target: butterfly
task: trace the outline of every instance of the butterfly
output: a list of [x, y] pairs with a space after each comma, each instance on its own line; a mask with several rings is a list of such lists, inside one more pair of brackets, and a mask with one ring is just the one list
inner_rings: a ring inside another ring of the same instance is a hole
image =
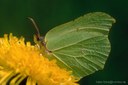
[[106, 61], [109, 55], [111, 48], [110, 43], [108, 37], [109, 31], [113, 23], [115, 23], [115, 19], [109, 15], [105, 13], [101, 12], [92, 12], [94, 13], [89, 13], [74, 20], [61, 25], [55, 27], [49, 31], [48, 31], [44, 37], [40, 36], [40, 34], [37, 26], [35, 22], [32, 18], [28, 18], [31, 20], [35, 27], [37, 31], [36, 37], [37, 43], [38, 43], [40, 47], [44, 47], [47, 52], [51, 54], [53, 59], [56, 59], [59, 66], [67, 68], [67, 69], [72, 71], [74, 76], [76, 76], [80, 78], [84, 78], [83, 77], [93, 73], [96, 71], [103, 69]]

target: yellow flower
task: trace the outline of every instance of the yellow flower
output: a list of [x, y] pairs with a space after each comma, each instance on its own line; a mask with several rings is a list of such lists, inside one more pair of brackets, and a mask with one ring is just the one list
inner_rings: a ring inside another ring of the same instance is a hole
[[30, 42], [25, 43], [24, 40], [24, 38], [22, 37], [19, 39], [11, 34], [9, 35], [9, 39], [7, 34], [5, 34], [3, 38], [0, 38], [0, 85], [7, 85], [5, 84], [14, 85], [25, 85], [26, 82], [26, 85], [78, 85], [78, 83], [75, 83], [79, 80], [75, 77], [71, 75], [71, 71], [67, 71], [67, 70], [61, 68], [57, 65], [55, 60], [48, 60], [44, 55], [40, 53], [40, 49], [33, 45], [32, 46]]

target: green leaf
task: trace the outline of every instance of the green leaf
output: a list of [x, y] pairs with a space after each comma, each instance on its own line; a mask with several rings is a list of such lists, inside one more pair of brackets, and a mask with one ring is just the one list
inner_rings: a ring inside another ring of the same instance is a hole
[[68, 69], [73, 71], [73, 75], [77, 76], [77, 77], [81, 78], [90, 74], [94, 73], [95, 71], [103, 69], [104, 66], [110, 51], [110, 43], [108, 39], [108, 34], [110, 29], [112, 25], [115, 21], [114, 18], [113, 18], [107, 14], [100, 12], [93, 12], [95, 13], [90, 13], [76, 19], [67, 23], [56, 27], [52, 29], [47, 33], [45, 37], [46, 47], [49, 51], [51, 51], [53, 56], [57, 59], [60, 64], [58, 65], [66, 67]]

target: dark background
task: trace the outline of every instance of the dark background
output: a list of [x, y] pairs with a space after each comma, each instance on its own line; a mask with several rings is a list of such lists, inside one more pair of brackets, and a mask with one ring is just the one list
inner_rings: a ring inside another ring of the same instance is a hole
[[[56, 26], [66, 22], [74, 19], [89, 12], [101, 11], [109, 14], [115, 18], [116, 20], [116, 25], [115, 23], [110, 31], [110, 33], [109, 37], [112, 47], [112, 49], [109, 57], [106, 63], [104, 70], [96, 72], [80, 80], [80, 84], [83, 85], [128, 85], [128, 34], [128, 0], [0, 0], [0, 36], [3, 36], [3, 34], [8, 33], [14, 33], [12, 34], [19, 37], [23, 35], [26, 39], [26, 41], [33, 41], [33, 34], [35, 33], [35, 29], [33, 29], [30, 22], [27, 18], [28, 17], [33, 17], [39, 25], [40, 31], [42, 35], [45, 35], [47, 31]], [[113, 83], [118, 81], [121, 82], [125, 82], [120, 84], [118, 83]], [[113, 82], [110, 84], [111, 80]]]

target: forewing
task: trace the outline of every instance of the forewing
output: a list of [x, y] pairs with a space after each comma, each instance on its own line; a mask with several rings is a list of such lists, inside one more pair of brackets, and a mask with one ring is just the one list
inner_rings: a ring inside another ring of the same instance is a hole
[[57, 60], [63, 64], [65, 64], [61, 66], [65, 66], [69, 69], [72, 70], [74, 75], [81, 78], [94, 72], [100, 69], [103, 69], [105, 62], [109, 54], [110, 50], [110, 44], [108, 38], [108, 34], [110, 29], [112, 25], [115, 21], [112, 17], [107, 14], [100, 12], [93, 12], [95, 13], [90, 13], [83, 16], [79, 18], [67, 23], [56, 27], [52, 29], [47, 33], [45, 37], [46, 47], [49, 51], [51, 51], [54, 56]]

